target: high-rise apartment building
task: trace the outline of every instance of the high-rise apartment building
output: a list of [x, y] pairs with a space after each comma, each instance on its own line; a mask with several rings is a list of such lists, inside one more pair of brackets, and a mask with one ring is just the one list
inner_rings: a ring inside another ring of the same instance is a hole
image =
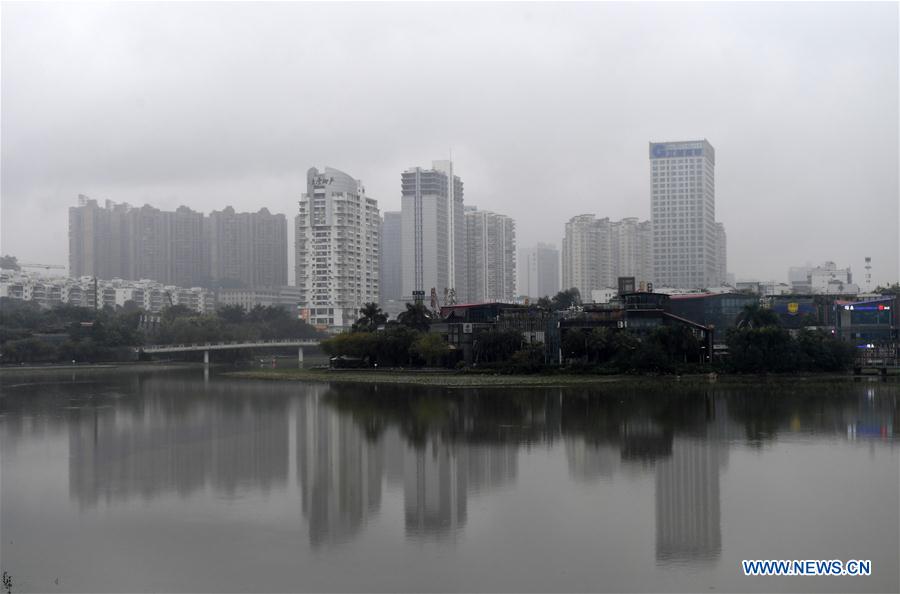
[[466, 233], [466, 264], [468, 293], [465, 297], [466, 302], [472, 303], [495, 302], [512, 302], [515, 297], [515, 221], [510, 217], [488, 211], [480, 211], [473, 207], [465, 207]]
[[99, 207], [96, 201], [80, 195], [79, 206], [69, 208], [69, 273], [71, 277], [91, 276], [103, 279], [149, 280], [182, 287], [207, 286], [212, 282], [229, 280], [246, 287], [282, 286], [287, 284], [287, 228], [285, 215], [272, 215], [265, 208], [257, 213], [235, 213], [231, 206], [208, 216], [183, 206], [174, 211], [163, 211], [148, 205], [139, 208], [107, 201], [105, 208]]
[[463, 183], [453, 172], [452, 161], [434, 161], [431, 169], [427, 170], [417, 167], [403, 172], [401, 178], [402, 202], [402, 285], [403, 299], [411, 298], [415, 291], [424, 291], [428, 296], [433, 288], [440, 296], [446, 291], [454, 293], [457, 297], [467, 295], [465, 262], [466, 258], [464, 213], [463, 206]]
[[727, 284], [728, 277], [727, 268], [727, 237], [723, 223], [717, 221], [716, 226], [716, 247], [717, 263], [715, 283], [713, 284], [720, 285]]
[[546, 296], [554, 296], [560, 289], [560, 279], [559, 250], [552, 244], [538, 243], [536, 246], [519, 250], [517, 264], [517, 295], [528, 297], [533, 300]]
[[117, 204], [106, 200], [105, 208], [99, 206], [96, 200], [92, 200], [82, 194], [78, 196], [78, 207], [69, 207], [69, 275], [74, 278], [85, 276], [104, 278], [127, 278], [129, 274], [127, 237], [128, 213], [131, 208], [128, 204]]
[[717, 285], [718, 256], [716, 252], [717, 232], [715, 217], [715, 151], [707, 140], [649, 144], [649, 156], [651, 163], [651, 218], [653, 229], [653, 260], [655, 279], [660, 286], [690, 289]]
[[611, 264], [613, 271], [613, 282], [617, 283], [618, 277], [633, 276], [639, 282], [652, 282], [653, 277], [652, 266], [652, 229], [650, 221], [640, 221], [635, 217], [623, 219], [610, 225], [611, 236]]
[[364, 304], [379, 301], [379, 239], [380, 217], [376, 200], [367, 197], [361, 182], [338, 170], [326, 167], [324, 172], [312, 167], [307, 173], [307, 191], [299, 202], [299, 212], [296, 218], [296, 284], [301, 290], [301, 308], [310, 323], [319, 326], [338, 328], [350, 326], [359, 316], [359, 310]]
[[651, 229], [649, 222], [641, 222], [634, 218], [627, 218], [617, 222], [605, 218], [597, 219], [591, 213], [574, 217], [567, 223], [562, 256], [563, 288], [578, 288], [583, 300], [590, 299], [591, 291], [616, 287], [618, 276], [634, 276], [638, 282], [652, 280], [652, 264], [650, 259]]
[[206, 223], [209, 246], [209, 268], [212, 281], [221, 284], [235, 284], [246, 288], [255, 287], [274, 287], [287, 285], [287, 218], [282, 214], [271, 214], [265, 207], [256, 213], [238, 213], [230, 206], [220, 211], [215, 211], [210, 214]]
[[402, 213], [398, 211], [383, 212], [380, 238], [381, 242], [380, 251], [380, 268], [379, 287], [380, 303], [384, 304], [388, 301], [399, 301], [403, 298], [402, 275]]

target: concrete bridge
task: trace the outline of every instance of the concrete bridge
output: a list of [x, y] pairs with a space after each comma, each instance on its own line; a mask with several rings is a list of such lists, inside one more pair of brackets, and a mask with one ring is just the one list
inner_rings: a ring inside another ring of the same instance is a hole
[[136, 347], [135, 351], [138, 355], [142, 353], [151, 354], [159, 354], [189, 352], [204, 352], [204, 365], [209, 365], [209, 352], [216, 350], [254, 349], [267, 348], [298, 347], [298, 362], [302, 367], [303, 359], [303, 346], [319, 346], [320, 339], [279, 339], [277, 340], [269, 340], [236, 342], [198, 343], [191, 344], [149, 345]]

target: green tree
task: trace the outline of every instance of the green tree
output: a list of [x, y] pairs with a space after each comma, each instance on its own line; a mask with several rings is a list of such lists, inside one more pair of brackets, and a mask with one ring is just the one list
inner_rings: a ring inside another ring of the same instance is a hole
[[780, 326], [780, 321], [777, 314], [773, 311], [766, 308], [762, 308], [758, 303], [746, 304], [738, 315], [737, 324], [737, 328], [760, 328], [768, 326]]
[[244, 308], [240, 305], [226, 305], [219, 308], [216, 313], [224, 322], [231, 324], [238, 324], [243, 323], [246, 317]]
[[555, 311], [568, 309], [573, 306], [577, 306], [581, 304], [581, 299], [580, 292], [578, 288], [573, 287], [566, 290], [558, 292], [551, 300], [551, 309]]
[[0, 256], [0, 269], [13, 270], [21, 270], [21, 269], [18, 263], [17, 257], [9, 255]]
[[747, 327], [729, 330], [726, 341], [729, 348], [730, 366], [734, 371], [756, 373], [790, 371], [796, 369], [795, 349], [790, 334], [784, 329], [776, 326], [769, 325], [757, 328]]
[[360, 318], [352, 325], [352, 331], [357, 332], [374, 332], [380, 326], [387, 322], [387, 316], [376, 303], [372, 302], [364, 304], [360, 311]]
[[522, 347], [524, 340], [522, 333], [511, 329], [490, 329], [479, 332], [474, 345], [475, 360], [480, 363], [502, 362], [507, 360]]
[[424, 304], [419, 301], [414, 304], [406, 303], [406, 311], [402, 312], [398, 315], [397, 320], [403, 326], [424, 332], [428, 332], [433, 316], [433, 314], [426, 308]]
[[437, 366], [443, 363], [444, 360], [451, 350], [449, 345], [439, 334], [430, 332], [421, 334], [415, 341], [411, 348], [413, 353], [424, 359], [429, 366]]

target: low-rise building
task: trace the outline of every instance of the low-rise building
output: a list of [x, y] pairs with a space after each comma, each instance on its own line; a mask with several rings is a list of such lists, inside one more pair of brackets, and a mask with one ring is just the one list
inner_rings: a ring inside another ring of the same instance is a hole
[[302, 288], [294, 286], [283, 286], [279, 287], [272, 287], [249, 289], [220, 289], [217, 294], [217, 306], [240, 305], [246, 312], [257, 306], [270, 307], [279, 307], [286, 310], [294, 316], [303, 317], [300, 307]]
[[183, 305], [200, 313], [209, 313], [215, 310], [215, 295], [210, 291], [197, 287], [189, 288], [166, 285], [145, 279], [134, 281], [117, 278], [106, 280], [85, 276], [77, 278], [49, 277], [34, 273], [4, 270], [0, 275], [0, 296], [36, 302], [43, 307], [50, 308], [65, 304], [80, 307], [94, 308], [99, 307], [125, 307], [130, 302], [141, 309], [155, 313], [170, 305]]

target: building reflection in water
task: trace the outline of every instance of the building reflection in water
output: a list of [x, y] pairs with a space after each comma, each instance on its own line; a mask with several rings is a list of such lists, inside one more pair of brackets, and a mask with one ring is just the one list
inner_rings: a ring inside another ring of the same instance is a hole
[[208, 392], [197, 391], [196, 383], [154, 376], [141, 384], [139, 390], [143, 398], [117, 402], [115, 407], [81, 407], [69, 411], [69, 495], [84, 508], [134, 498], [150, 499], [171, 492], [184, 496], [208, 487], [222, 495], [231, 496], [241, 491], [283, 488], [287, 481], [288, 461], [288, 428], [286, 410], [287, 399], [260, 394], [258, 398], [246, 398], [246, 391], [237, 389], [235, 384], [220, 383]]
[[[705, 388], [681, 395], [640, 394], [621, 397], [589, 391], [536, 390], [503, 398], [484, 398], [475, 392], [359, 387], [349, 389], [307, 384], [300, 388], [266, 383], [187, 379], [160, 375], [140, 378], [107, 401], [91, 396], [91, 403], [68, 410], [70, 497], [83, 508], [125, 499], [150, 499], [166, 493], [189, 494], [208, 488], [219, 496], [287, 489], [288, 474], [296, 472], [298, 496], [312, 546], [339, 544], [355, 538], [381, 510], [384, 485], [403, 493], [404, 532], [408, 538], [450, 539], [467, 526], [470, 498], [516, 484], [521, 445], [563, 443], [570, 476], [577, 481], [614, 480], [617, 473], [655, 475], [656, 560], [661, 563], [719, 558], [722, 545], [720, 479], [733, 443], [752, 448], [785, 432], [843, 436], [855, 441], [871, 436], [870, 442], [893, 441], [898, 429], [898, 396], [877, 397], [864, 390], [827, 403], [801, 395], [764, 398], [754, 393]], [[16, 397], [4, 399], [4, 409], [23, 413], [46, 402]], [[3, 424], [6, 443], [29, 429], [21, 414]]]
[[381, 440], [369, 441], [351, 417], [323, 403], [322, 396], [325, 389], [320, 386], [311, 386], [297, 411], [297, 474], [300, 484], [303, 514], [309, 525], [309, 539], [313, 546], [343, 542], [356, 535], [381, 506], [382, 482], [384, 471], [384, 446]]

